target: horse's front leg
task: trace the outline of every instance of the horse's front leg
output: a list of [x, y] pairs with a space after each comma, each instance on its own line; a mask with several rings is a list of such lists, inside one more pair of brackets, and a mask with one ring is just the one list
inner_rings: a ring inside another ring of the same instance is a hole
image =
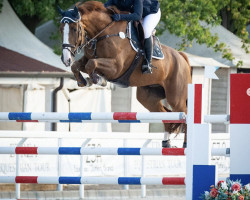
[[74, 76], [76, 79], [78, 86], [81, 87], [88, 86], [88, 87], [92, 85], [92, 82], [90, 78], [84, 78], [80, 72], [81, 71], [85, 73], [86, 73], [85, 66], [87, 62], [88, 61], [86, 57], [83, 56], [82, 58], [77, 61], [73, 62], [75, 63], [71, 66], [71, 71], [73, 72]]
[[88, 73], [93, 82], [94, 83], [102, 86], [106, 86], [106, 79], [110, 80], [114, 78], [117, 72], [117, 67], [120, 67], [117, 64], [115, 59], [105, 58], [100, 58], [96, 59], [90, 59], [85, 66], [86, 73]]

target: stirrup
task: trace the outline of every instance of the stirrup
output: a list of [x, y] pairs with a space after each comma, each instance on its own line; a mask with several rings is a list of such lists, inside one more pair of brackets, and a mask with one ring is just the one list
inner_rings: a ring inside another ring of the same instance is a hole
[[142, 67], [142, 74], [152, 74], [152, 67], [148, 64], [143, 64]]

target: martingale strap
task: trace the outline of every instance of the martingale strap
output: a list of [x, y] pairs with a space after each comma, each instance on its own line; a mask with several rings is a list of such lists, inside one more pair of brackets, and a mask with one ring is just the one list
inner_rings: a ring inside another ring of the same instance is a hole
[[143, 51], [138, 51], [136, 54], [136, 55], [131, 65], [124, 74], [123, 74], [118, 78], [113, 80], [109, 80], [109, 82], [111, 82], [115, 84], [119, 85], [119, 86], [124, 88], [129, 87], [130, 83], [130, 81], [129, 80], [131, 75], [135, 69], [137, 67], [140, 60], [143, 55]]
[[[141, 58], [144, 54], [142, 49], [138, 49], [136, 53], [136, 55], [131, 65], [124, 74], [123, 74], [118, 78], [113, 80], [109, 80], [109, 81], [118, 85], [121, 87], [128, 87], [130, 84], [129, 80], [131, 75], [137, 66]], [[93, 54], [90, 55], [93, 56], [96, 58], [97, 58], [96, 51], [96, 46], [97, 42], [101, 41], [101, 40], [116, 36], [120, 37], [123, 39], [127, 38], [131, 43], [135, 43], [135, 42], [131, 37], [129, 33], [129, 29], [127, 25], [126, 32], [127, 33], [120, 32], [116, 34], [105, 35], [100, 37], [97, 37], [100, 33], [93, 38], [87, 41], [83, 46], [84, 47], [86, 47], [91, 46], [88, 48], [93, 50]], [[123, 33], [123, 37], [121, 37], [121, 33]], [[111, 25], [110, 23], [106, 28]], [[87, 35], [85, 35], [85, 38], [87, 38]]]

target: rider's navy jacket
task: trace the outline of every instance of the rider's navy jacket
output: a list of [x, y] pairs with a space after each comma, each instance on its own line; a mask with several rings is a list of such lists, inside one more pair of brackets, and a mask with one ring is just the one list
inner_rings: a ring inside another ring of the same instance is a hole
[[110, 5], [115, 5], [119, 10], [124, 11], [128, 11], [132, 14], [126, 14], [128, 15], [122, 14], [120, 16], [122, 21], [123, 20], [131, 21], [132, 20], [137, 21], [146, 16], [150, 14], [157, 13], [159, 8], [159, 4], [158, 0], [109, 0], [105, 3], [105, 7], [112, 6]]

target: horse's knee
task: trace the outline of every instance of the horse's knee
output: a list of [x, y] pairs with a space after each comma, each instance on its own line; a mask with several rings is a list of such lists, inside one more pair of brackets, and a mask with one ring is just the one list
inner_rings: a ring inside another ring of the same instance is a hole
[[74, 74], [79, 72], [80, 71], [78, 65], [77, 64], [73, 64], [71, 67], [71, 70]]
[[88, 61], [85, 67], [87, 73], [90, 75], [93, 73], [97, 65], [97, 62], [93, 59], [92, 59]]
[[73, 72], [74, 76], [76, 79], [77, 83], [79, 87], [89, 86], [92, 84], [89, 84], [87, 80], [81, 75], [79, 67], [75, 65], [72, 65], [71, 70]]

